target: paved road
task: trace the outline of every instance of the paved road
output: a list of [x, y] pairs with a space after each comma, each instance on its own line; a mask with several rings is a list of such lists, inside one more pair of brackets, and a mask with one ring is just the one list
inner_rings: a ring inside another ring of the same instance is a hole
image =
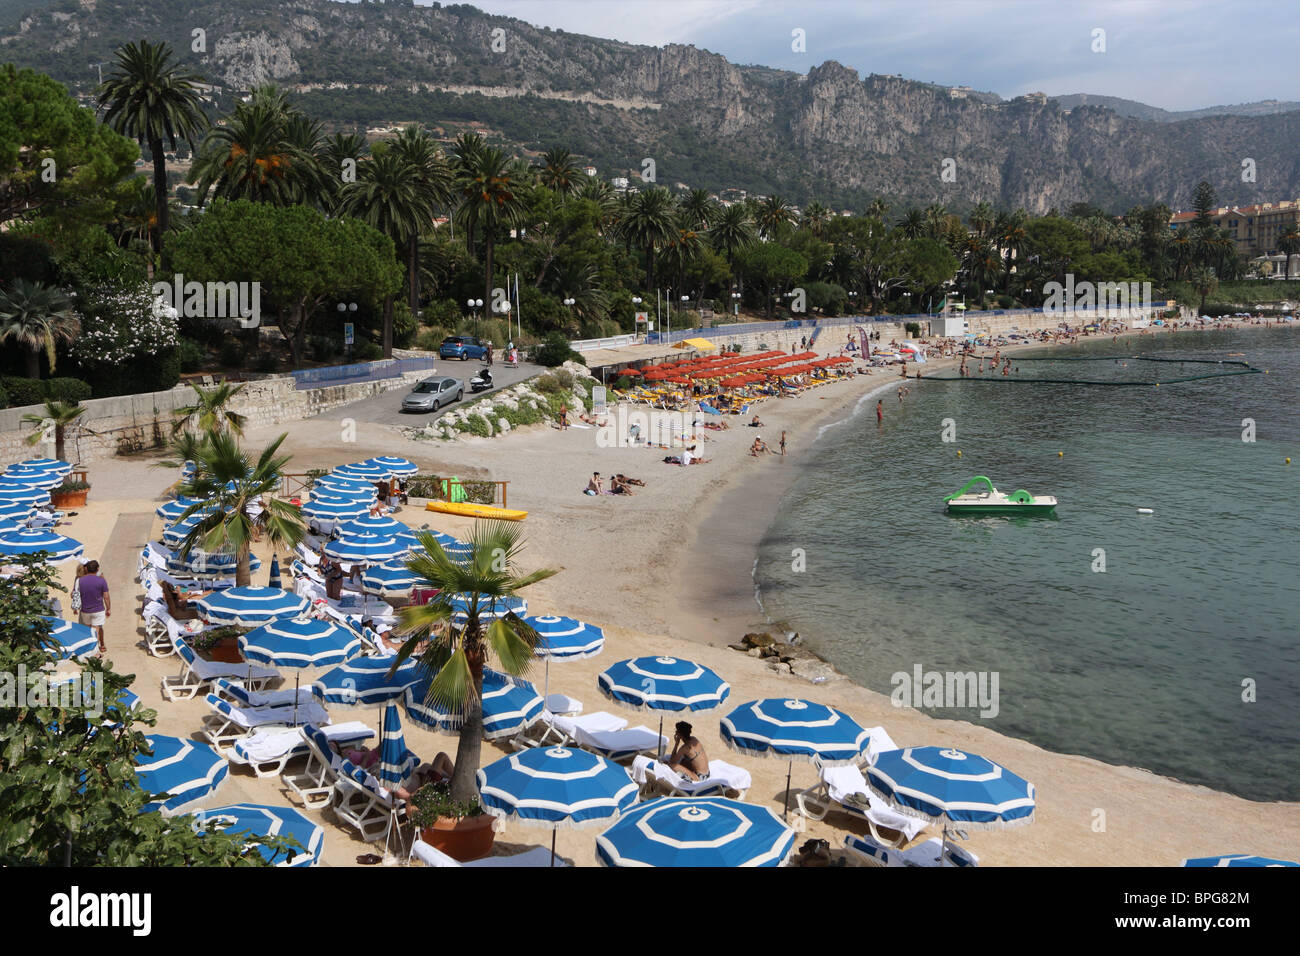
[[[401, 413], [400, 408], [403, 399], [409, 392], [410, 388], [399, 388], [322, 413], [319, 417], [328, 420], [351, 418], [357, 421], [400, 426], [426, 425], [436, 421], [439, 415], [434, 413]], [[482, 362], [448, 360], [436, 362], [435, 369], [425, 376], [452, 376], [465, 382], [465, 402], [489, 393], [471, 394], [468, 384], [483, 366]], [[495, 385], [492, 391], [512, 385], [547, 370], [539, 365], [521, 362], [517, 369], [508, 368], [498, 359], [490, 368]], [[442, 413], [458, 407], [458, 402], [443, 406]]]

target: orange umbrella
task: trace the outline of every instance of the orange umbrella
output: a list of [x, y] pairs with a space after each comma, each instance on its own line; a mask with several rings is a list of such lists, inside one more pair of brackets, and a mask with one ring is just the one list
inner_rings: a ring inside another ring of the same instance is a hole
[[615, 373], [616, 377], [623, 376], [639, 377], [643, 374], [638, 369], [632, 368], [624, 368]]

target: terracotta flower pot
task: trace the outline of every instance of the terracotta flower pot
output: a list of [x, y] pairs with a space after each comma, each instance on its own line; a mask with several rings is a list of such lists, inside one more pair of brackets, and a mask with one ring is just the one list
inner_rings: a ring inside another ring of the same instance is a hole
[[85, 506], [89, 489], [62, 491], [57, 488], [50, 490], [52, 507], [59, 509]]
[[244, 659], [238, 647], [238, 637], [226, 637], [205, 651], [207, 659], [217, 662], [234, 663], [243, 663]]
[[464, 818], [441, 817], [430, 827], [423, 828], [420, 839], [459, 862], [464, 862], [485, 857], [491, 852], [495, 837], [495, 832], [492, 827], [494, 817], [488, 814], [481, 814], [477, 816]]

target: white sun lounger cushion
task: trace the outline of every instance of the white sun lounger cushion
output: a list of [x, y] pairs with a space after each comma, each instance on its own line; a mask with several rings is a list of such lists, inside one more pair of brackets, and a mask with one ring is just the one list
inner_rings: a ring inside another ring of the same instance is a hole
[[720, 789], [740, 791], [746, 791], [753, 785], [750, 772], [721, 760], [710, 760], [709, 765], [709, 776], [694, 782], [662, 762], [641, 754], [634, 759], [631, 774], [636, 783], [643, 785], [653, 777], [676, 789], [692, 795], [709, 792]]
[[822, 768], [821, 776], [827, 785], [830, 798], [843, 806], [861, 813], [877, 825], [901, 832], [909, 842], [929, 825], [923, 820], [899, 813], [870, 791], [860, 769], [854, 766]]
[[[267, 729], [255, 731], [233, 746], [234, 762], [271, 762], [292, 753], [307, 753], [308, 745], [297, 729]], [[318, 728], [329, 741], [340, 745], [360, 743], [374, 736], [374, 731], [361, 722], [353, 721]]]
[[[551, 863], [551, 851], [545, 847], [534, 847], [522, 853], [509, 856], [491, 856], [462, 864], [421, 840], [417, 839], [412, 848], [412, 856], [431, 867], [460, 868], [518, 868], [549, 867]], [[556, 856], [555, 867], [562, 867], [570, 865]]]

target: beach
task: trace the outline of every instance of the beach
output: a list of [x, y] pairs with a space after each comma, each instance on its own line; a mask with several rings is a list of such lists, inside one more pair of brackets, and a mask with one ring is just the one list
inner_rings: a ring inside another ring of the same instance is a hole
[[[509, 504], [528, 511], [523, 568], [552, 567], [562, 572], [526, 591], [530, 614], [557, 613], [589, 621], [605, 628], [606, 650], [594, 659], [551, 666], [548, 687], [585, 702], [585, 712], [604, 710], [653, 726], [656, 715], [624, 712], [596, 690], [596, 675], [618, 659], [649, 655], [688, 657], [715, 669], [733, 685], [728, 707], [762, 697], [804, 697], [841, 708], [867, 727], [883, 726], [899, 746], [945, 745], [982, 754], [1029, 780], [1037, 787], [1038, 806], [1033, 824], [1007, 832], [972, 832], [967, 845], [985, 865], [1177, 865], [1185, 857], [1252, 850], [1293, 857], [1300, 844], [1300, 803], [1259, 803], [1081, 756], [1051, 752], [971, 723], [934, 719], [840, 678], [816, 684], [772, 671], [767, 663], [727, 647], [764, 624], [750, 576], [757, 545], [799, 468], [816, 466], [812, 448], [822, 428], [874, 428], [871, 393], [882, 389], [887, 429], [900, 377], [896, 369], [879, 369], [754, 407], [764, 424], [757, 430], [728, 415], [729, 430], [709, 433], [699, 452], [709, 463], [684, 468], [663, 463], [668, 449], [600, 446], [597, 429], [530, 426], [501, 439], [468, 438], [452, 443], [411, 441], [394, 427], [361, 422], [352, 441], [336, 420], [320, 418], [248, 432], [243, 445], [255, 450], [287, 431], [282, 452], [293, 455], [289, 472], [326, 468], [380, 454], [407, 456], [425, 473], [509, 481]], [[93, 464], [91, 502], [62, 528], [104, 565], [116, 602], [108, 629], [109, 657], [120, 672], [137, 674], [133, 688], [159, 715], [158, 732], [187, 736], [199, 726], [205, 703], [162, 701], [158, 681], [177, 670], [176, 658], [150, 658], [141, 645], [134, 574], [138, 550], [163, 527], [153, 513], [176, 473], [150, 467], [151, 458], [137, 456]], [[783, 809], [788, 763], [731, 754], [721, 743], [716, 712], [692, 721], [710, 757], [742, 765], [754, 776], [747, 800]], [[204, 806], [240, 801], [288, 802], [279, 779], [262, 780], [234, 767], [227, 782]], [[325, 811], [325, 864], [345, 865], [372, 849]], [[791, 824], [838, 847], [846, 831], [863, 832], [863, 826], [834, 811], [821, 823], [790, 813]], [[425, 525], [463, 538], [471, 521], [424, 511], [422, 500], [395, 515], [416, 529]], [[593, 470], [606, 477], [619, 472], [646, 482], [633, 497], [582, 495]], [[440, 750], [455, 754], [455, 738], [406, 723], [407, 745], [427, 761]], [[577, 865], [595, 865], [593, 832], [560, 830], [556, 850]], [[504, 851], [549, 843], [549, 832], [511, 823], [497, 837]], [[775, 448], [785, 430], [788, 455], [751, 456], [747, 449], [757, 433]], [[814, 767], [795, 764], [791, 784], [796, 791], [817, 783]], [[336, 713], [335, 720], [360, 719], [378, 728], [377, 710]], [[875, 613], [847, 625], [865, 629], [888, 625]], [[507, 752], [503, 746], [484, 744], [483, 764]], [[864, 550], [889, 547], [884, 534], [861, 543]], [[924, 374], [935, 374], [956, 362], [931, 360]], [[866, 415], [846, 421], [860, 402]], [[542, 683], [541, 662], [528, 677]], [[254, 575], [254, 583], [265, 583], [265, 568]]]

